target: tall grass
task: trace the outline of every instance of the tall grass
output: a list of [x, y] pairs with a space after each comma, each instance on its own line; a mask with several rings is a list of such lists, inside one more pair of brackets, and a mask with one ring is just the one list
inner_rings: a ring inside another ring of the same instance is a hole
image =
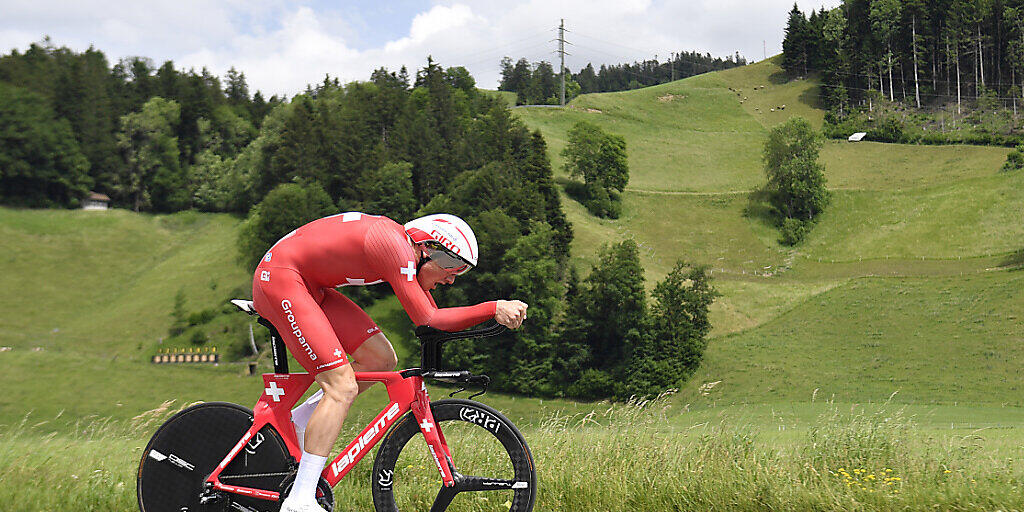
[[[1019, 443], [989, 448], [983, 431], [962, 435], [926, 435], [895, 405], [866, 412], [834, 406], [811, 427], [790, 437], [777, 435], [770, 426], [741, 424], [729, 417], [683, 429], [668, 425], [676, 413], [664, 398], [650, 402], [615, 405], [587, 414], [553, 414], [540, 425], [523, 430], [532, 449], [540, 477], [537, 511], [607, 510], [614, 511], [724, 510], [1024, 510], [1022, 449]], [[24, 511], [68, 509], [107, 511], [135, 509], [135, 468], [147, 435], [174, 410], [166, 407], [128, 422], [82, 422], [74, 436], [45, 434], [46, 425], [25, 421], [3, 428], [0, 438], [0, 499], [4, 509]], [[365, 461], [335, 489], [337, 510], [371, 510], [368, 480], [371, 462]], [[501, 503], [476, 498], [462, 502], [467, 510], [496, 510]]]

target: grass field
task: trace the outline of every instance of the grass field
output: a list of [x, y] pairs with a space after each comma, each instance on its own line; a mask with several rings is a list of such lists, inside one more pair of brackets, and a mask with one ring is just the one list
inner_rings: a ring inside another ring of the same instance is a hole
[[947, 184], [901, 191], [873, 192], [836, 192], [831, 209], [827, 209], [802, 249], [808, 256], [839, 260], [879, 257], [961, 258], [987, 254], [1008, 253], [1021, 248], [1024, 221], [1024, 175], [1018, 173], [970, 179]]
[[[553, 413], [523, 428], [540, 471], [537, 510], [661, 511], [666, 510], [1019, 510], [1022, 505], [1019, 486], [1024, 476], [1020, 431], [998, 430], [999, 424], [975, 426], [954, 423], [947, 427], [943, 411], [917, 412], [888, 404], [865, 406], [822, 402], [765, 407], [719, 408], [690, 412], [661, 401], [640, 408], [633, 406], [603, 407], [588, 414]], [[80, 426], [73, 434], [47, 434], [25, 422], [6, 429], [0, 441], [0, 497], [10, 509], [28, 512], [69, 508], [80, 510], [125, 511], [135, 510], [134, 473], [149, 431], [172, 411], [164, 410], [132, 421]], [[370, 465], [364, 460], [335, 490], [336, 510], [371, 510], [369, 489]], [[456, 510], [490, 511], [501, 506], [482, 495], [468, 492], [452, 503]], [[453, 446], [457, 457], [486, 467], [493, 463], [473, 446]], [[419, 467], [406, 468], [404, 474], [415, 471], [428, 475], [429, 463], [424, 459]], [[27, 487], [49, 489], [46, 493], [18, 492]], [[421, 496], [430, 501], [434, 487], [425, 487]], [[60, 457], [30, 456], [39, 453], [60, 453]]]
[[[758, 328], [712, 339], [701, 369], [687, 386], [695, 403], [757, 403], [806, 399], [817, 391], [818, 397], [846, 402], [860, 400], [881, 401], [896, 392], [895, 402], [921, 404], [990, 404], [1024, 407], [1020, 362], [1024, 357], [1024, 336], [1020, 328], [1024, 315], [1024, 273], [1000, 271], [963, 277], [931, 278], [860, 278], [811, 297]], [[705, 397], [696, 391], [701, 384], [719, 382]]]

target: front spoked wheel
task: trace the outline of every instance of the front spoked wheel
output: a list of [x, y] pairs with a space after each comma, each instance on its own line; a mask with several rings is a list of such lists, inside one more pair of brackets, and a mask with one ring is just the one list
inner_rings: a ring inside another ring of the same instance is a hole
[[402, 418], [388, 434], [377, 453], [371, 478], [372, 493], [376, 512], [395, 512], [401, 510], [460, 511], [498, 511], [531, 512], [536, 496], [536, 473], [531, 454], [525, 440], [513, 424], [496, 410], [484, 404], [469, 400], [454, 399], [431, 402], [432, 414], [450, 450], [455, 467], [456, 486], [442, 487], [438, 470], [427, 446], [419, 443], [407, 444], [415, 437], [423, 438], [416, 420], [411, 412]]

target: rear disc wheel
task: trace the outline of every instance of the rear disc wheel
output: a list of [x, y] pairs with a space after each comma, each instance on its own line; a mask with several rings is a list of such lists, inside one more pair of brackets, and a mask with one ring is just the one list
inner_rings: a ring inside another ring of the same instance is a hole
[[[205, 480], [253, 424], [253, 411], [236, 404], [220, 402], [207, 402], [190, 407], [175, 415], [160, 427], [146, 446], [138, 469], [137, 492], [139, 507], [142, 512], [169, 512], [217, 510], [250, 510], [262, 512], [277, 512], [281, 503], [221, 492], [222, 499], [214, 503], [202, 504], [199, 499], [206, 489]], [[254, 435], [220, 474], [220, 480], [225, 484], [269, 490], [282, 491], [288, 477], [294, 474], [295, 464], [278, 433], [268, 424]], [[234, 503], [244, 508], [234, 507]]]

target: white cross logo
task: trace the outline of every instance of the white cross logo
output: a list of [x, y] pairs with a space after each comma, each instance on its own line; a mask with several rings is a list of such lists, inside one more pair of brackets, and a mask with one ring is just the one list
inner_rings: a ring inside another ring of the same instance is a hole
[[407, 267], [401, 267], [399, 272], [407, 276], [407, 281], [413, 281], [413, 279], [416, 274], [416, 270], [413, 261], [408, 261]]
[[266, 388], [265, 389], [266, 394], [271, 395], [275, 402], [280, 402], [280, 396], [283, 396], [285, 394], [285, 390], [278, 388], [276, 382], [272, 381], [271, 380], [270, 387]]
[[425, 432], [429, 433], [433, 427], [433, 424], [426, 419], [424, 419], [420, 426], [423, 430]]
[[333, 353], [336, 357], [340, 358], [342, 357], [344, 353], [339, 349], [336, 349]]
[[360, 219], [362, 214], [359, 212], [347, 212], [342, 214], [342, 222], [346, 222], [357, 221]]

